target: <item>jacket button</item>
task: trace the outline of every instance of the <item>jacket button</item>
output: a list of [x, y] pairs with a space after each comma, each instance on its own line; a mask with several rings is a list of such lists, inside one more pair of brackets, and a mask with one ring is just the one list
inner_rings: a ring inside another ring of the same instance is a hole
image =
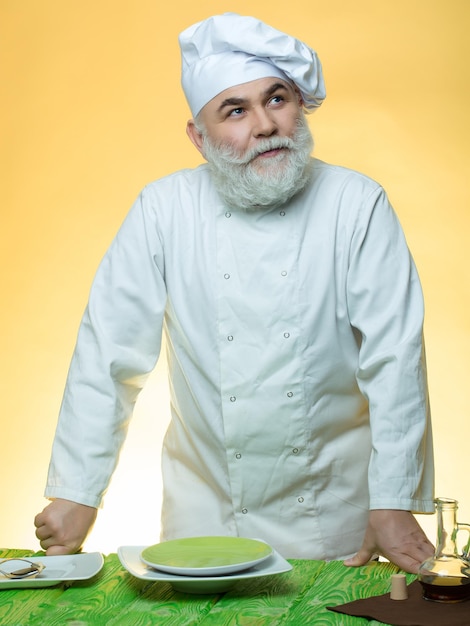
[[241, 512], [244, 514], [247, 514], [248, 510], [245, 508], [243, 508]]

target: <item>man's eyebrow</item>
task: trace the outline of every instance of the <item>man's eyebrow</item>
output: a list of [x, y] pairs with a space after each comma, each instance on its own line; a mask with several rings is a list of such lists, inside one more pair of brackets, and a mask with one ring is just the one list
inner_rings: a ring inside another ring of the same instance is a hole
[[225, 99], [220, 105], [217, 110], [220, 112], [226, 107], [231, 106], [239, 106], [247, 103], [249, 101], [248, 100], [244, 98], [231, 97], [226, 99]]
[[280, 83], [275, 83], [268, 88], [264, 93], [265, 96], [269, 96], [281, 89], [287, 91], [288, 91], [287, 87], [285, 84], [278, 82]]
[[[249, 101], [245, 98], [235, 97], [231, 97], [224, 100], [220, 105], [216, 111], [221, 112], [225, 107], [246, 105]], [[268, 97], [279, 90], [289, 91], [286, 85], [279, 82], [275, 83], [263, 92], [263, 97]]]

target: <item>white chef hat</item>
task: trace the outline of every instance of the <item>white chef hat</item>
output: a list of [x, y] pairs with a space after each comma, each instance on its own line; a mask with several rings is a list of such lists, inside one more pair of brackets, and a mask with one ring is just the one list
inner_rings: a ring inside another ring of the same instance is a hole
[[233, 13], [214, 16], [191, 26], [180, 34], [179, 39], [182, 56], [182, 86], [193, 115], [197, 115], [205, 104], [227, 88], [261, 78], [270, 77], [278, 77], [294, 83], [300, 91], [305, 108], [309, 110], [319, 107], [326, 95], [321, 65], [315, 51], [302, 42], [265, 24], [254, 17], [243, 16]]

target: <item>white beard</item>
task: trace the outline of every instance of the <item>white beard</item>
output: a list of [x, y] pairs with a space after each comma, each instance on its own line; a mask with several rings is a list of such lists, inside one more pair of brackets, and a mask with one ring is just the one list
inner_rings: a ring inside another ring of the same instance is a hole
[[[248, 151], [240, 157], [231, 145], [215, 145], [203, 130], [203, 153], [210, 167], [214, 185], [229, 208], [249, 211], [257, 211], [269, 208], [275, 208], [284, 204], [306, 186], [310, 176], [312, 163], [310, 156], [313, 146], [313, 140], [306, 118], [302, 113], [298, 120], [298, 127], [293, 137], [272, 137], [260, 141], [255, 148]], [[287, 148], [278, 155], [264, 159], [257, 159], [256, 163], [251, 162], [261, 153], [279, 148]]]

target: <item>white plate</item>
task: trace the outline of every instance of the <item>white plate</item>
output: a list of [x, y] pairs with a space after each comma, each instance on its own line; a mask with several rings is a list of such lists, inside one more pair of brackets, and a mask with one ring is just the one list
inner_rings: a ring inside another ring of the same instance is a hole
[[45, 556], [27, 556], [18, 558], [25, 558], [34, 562], [40, 562], [44, 564], [45, 568], [36, 578], [10, 579], [3, 577], [0, 573], [0, 589], [39, 588], [52, 586], [69, 581], [77, 581], [89, 579], [98, 573], [102, 568], [104, 561], [102, 554], [96, 552], [71, 555]]
[[274, 548], [271, 555], [267, 559], [251, 568], [231, 575], [211, 576], [207, 577], [195, 576], [183, 576], [162, 572], [146, 565], [141, 559], [141, 554], [146, 546], [120, 546], [117, 552], [122, 565], [134, 577], [150, 582], [166, 582], [172, 585], [175, 590], [190, 593], [202, 594], [207, 593], [219, 593], [229, 590], [238, 581], [251, 578], [275, 575], [289, 571], [293, 568]]
[[231, 536], [202, 536], [198, 537], [188, 537], [166, 541], [149, 546], [142, 551], [141, 558], [144, 563], [157, 570], [177, 575], [209, 577], [230, 574], [250, 568], [267, 559], [272, 553], [272, 547], [263, 541], [243, 537]]

